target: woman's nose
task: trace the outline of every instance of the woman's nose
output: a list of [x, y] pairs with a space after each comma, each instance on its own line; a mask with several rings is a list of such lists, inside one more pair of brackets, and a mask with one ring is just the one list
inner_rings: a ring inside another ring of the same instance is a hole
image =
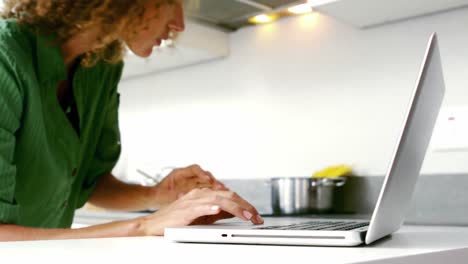
[[182, 5], [177, 4], [175, 10], [175, 16], [173, 20], [169, 23], [169, 28], [171, 31], [178, 32], [183, 32], [185, 29], [185, 25], [183, 9]]

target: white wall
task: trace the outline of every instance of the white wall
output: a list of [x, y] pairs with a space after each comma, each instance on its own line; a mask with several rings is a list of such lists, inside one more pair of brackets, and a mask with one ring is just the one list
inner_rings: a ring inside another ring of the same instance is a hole
[[[418, 72], [430, 32], [438, 31], [447, 88], [445, 106], [463, 105], [468, 103], [468, 8], [364, 30], [359, 30], [332, 18], [318, 14], [285, 19], [270, 25], [245, 28], [230, 36], [231, 55], [226, 59], [121, 83], [121, 125], [124, 154], [116, 171], [121, 177], [134, 176], [135, 168], [140, 167], [152, 172], [162, 166], [172, 165], [179, 166], [197, 163], [210, 170], [219, 178], [266, 178], [276, 176], [306, 176], [325, 166], [342, 163], [354, 164], [356, 173], [363, 175], [381, 175], [386, 172]], [[429, 152], [422, 173], [453, 172], [468, 172], [468, 154], [463, 152], [453, 153], [435, 153]]]

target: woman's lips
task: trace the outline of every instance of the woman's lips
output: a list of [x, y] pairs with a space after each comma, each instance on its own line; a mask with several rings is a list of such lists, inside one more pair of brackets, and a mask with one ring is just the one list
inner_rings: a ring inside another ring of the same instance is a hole
[[169, 34], [165, 34], [163, 35], [159, 38], [155, 40], [155, 44], [156, 46], [160, 46], [162, 43], [164, 41], [169, 39]]

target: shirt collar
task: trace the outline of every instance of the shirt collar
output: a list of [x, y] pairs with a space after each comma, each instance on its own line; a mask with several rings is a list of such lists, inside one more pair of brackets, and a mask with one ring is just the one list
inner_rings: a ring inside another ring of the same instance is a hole
[[62, 80], [66, 80], [67, 76], [66, 68], [62, 54], [57, 39], [56, 35], [48, 35], [36, 34], [36, 49], [37, 63], [36, 68], [38, 75], [39, 81], [42, 83], [49, 82], [58, 82]]

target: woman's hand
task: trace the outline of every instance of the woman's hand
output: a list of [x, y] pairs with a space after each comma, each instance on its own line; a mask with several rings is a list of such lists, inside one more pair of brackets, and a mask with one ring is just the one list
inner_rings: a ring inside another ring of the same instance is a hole
[[177, 227], [195, 224], [211, 224], [219, 220], [234, 217], [238, 217], [246, 221], [250, 221], [254, 224], [263, 224], [263, 220], [259, 215], [258, 211], [249, 203], [232, 191], [214, 190], [207, 188], [201, 189], [194, 189], [171, 204], [152, 214], [133, 220], [137, 222], [138, 229], [138, 234], [150, 236], [164, 235], [164, 228], [169, 227]]
[[185, 168], [179, 168], [174, 170], [159, 183], [159, 184], [152, 188], [151, 192], [150, 199], [154, 199], [154, 202], [150, 202], [153, 208], [159, 208], [168, 205], [190, 191], [196, 188], [208, 188], [214, 190], [222, 190], [226, 191], [228, 190], [221, 182], [217, 181], [209, 171], [205, 171], [198, 165], [192, 165]]

